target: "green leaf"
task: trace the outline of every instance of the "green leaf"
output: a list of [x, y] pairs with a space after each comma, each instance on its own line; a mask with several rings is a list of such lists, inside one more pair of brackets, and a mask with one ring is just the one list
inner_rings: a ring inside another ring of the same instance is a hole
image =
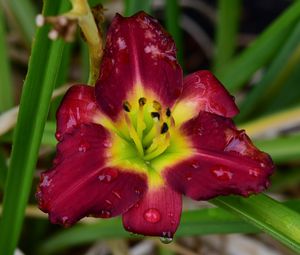
[[151, 10], [152, 0], [142, 0], [144, 1], [138, 0], [125, 0], [125, 8], [124, 15], [126, 16], [130, 16], [134, 14], [139, 11], [143, 11], [142, 10], [150, 14], [151, 12]]
[[[175, 237], [197, 236], [198, 235], [234, 233], [255, 233], [260, 232], [258, 228], [245, 222], [245, 221], [221, 208], [211, 208], [209, 209], [203, 209], [183, 212], [180, 225], [176, 233]], [[48, 239], [41, 245], [39, 254], [55, 254], [59, 251], [67, 248], [82, 245], [104, 239], [119, 238], [142, 238], [142, 236], [130, 234], [123, 229], [122, 223], [120, 218], [112, 218], [114, 219], [97, 220], [92, 224], [83, 225], [79, 224], [69, 229], [61, 231]], [[300, 211], [299, 200], [293, 201], [286, 203], [289, 207], [294, 208]]]
[[257, 114], [257, 113], [261, 114], [266, 105], [272, 100], [274, 96], [278, 95], [281, 89], [285, 84], [287, 79], [300, 61], [300, 47], [299, 43], [300, 33], [300, 22], [298, 22], [287, 41], [271, 64], [267, 72], [263, 76], [262, 80], [256, 84], [250, 93], [248, 93], [245, 99], [242, 103], [240, 107], [240, 113], [236, 120], [238, 121], [242, 121]]
[[244, 198], [236, 196], [219, 197], [212, 200], [213, 203], [225, 209], [234, 213], [265, 232], [269, 234], [295, 251], [300, 253], [300, 215], [297, 211], [292, 210], [275, 200], [263, 194], [255, 196], [252, 196], [248, 198]]
[[0, 189], [1, 191], [4, 190], [5, 183], [7, 175], [8, 167], [7, 169], [6, 159], [1, 150], [0, 151]]
[[13, 86], [11, 78], [10, 61], [7, 54], [8, 50], [8, 48], [6, 42], [6, 37], [7, 39], [5, 28], [5, 22], [2, 10], [0, 8], [0, 63], [0, 78], [1, 76], [0, 89], [1, 93], [0, 94], [0, 113], [6, 110], [7, 110], [13, 106]]
[[255, 72], [269, 61], [277, 52], [286, 39], [296, 23], [299, 19], [300, 15], [300, 1], [295, 1], [289, 8], [266, 29], [251, 45], [229, 63], [221, 70], [216, 73], [217, 77], [222, 81], [231, 92], [237, 91]]
[[[53, 43], [47, 39], [47, 34], [49, 30], [45, 27], [38, 30], [33, 48], [29, 66], [29, 70], [23, 88], [17, 125], [14, 136], [14, 140], [4, 197], [2, 218], [0, 231], [0, 254], [12, 255], [17, 244], [21, 229], [24, 215], [25, 208], [31, 188], [32, 180], [43, 130], [49, 108], [52, 91], [57, 77], [60, 66], [64, 43], [60, 40]], [[44, 15], [52, 15], [56, 14], [58, 10], [63, 11], [66, 6], [67, 1], [45, 1]], [[58, 7], [61, 3], [61, 8]]]
[[180, 6], [179, 5], [178, 0], [166, 0], [165, 17], [166, 23], [166, 27], [168, 31], [172, 36], [175, 41], [177, 50], [177, 57], [179, 62], [182, 67], [183, 65], [183, 47], [182, 30], [180, 26], [181, 14]]
[[241, 8], [241, 4], [242, 4], [241, 0], [218, 0], [218, 21], [216, 29], [216, 49], [214, 61], [214, 71], [218, 71], [219, 69], [224, 68], [234, 55], [237, 43], [236, 44], [237, 35], [239, 27], [239, 21]]

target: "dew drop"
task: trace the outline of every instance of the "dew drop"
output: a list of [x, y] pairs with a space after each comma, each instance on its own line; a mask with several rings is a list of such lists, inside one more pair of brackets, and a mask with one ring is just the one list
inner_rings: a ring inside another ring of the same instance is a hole
[[119, 199], [121, 199], [121, 195], [117, 192], [116, 191], [112, 191], [113, 194]]
[[261, 174], [260, 173], [259, 169], [250, 169], [248, 173], [250, 173], [248, 174], [253, 177], [257, 177]]
[[133, 206], [136, 208], [140, 207], [139, 206], [139, 203], [137, 203]]
[[229, 168], [225, 166], [224, 166], [219, 165], [215, 166], [210, 170], [216, 178], [222, 181], [228, 181], [232, 179], [233, 175], [233, 174], [229, 169]]
[[68, 222], [69, 218], [67, 216], [63, 216], [65, 217], [62, 217], [62, 224], [64, 225], [68, 224]]
[[62, 137], [62, 136], [61, 132], [57, 132], [56, 131], [55, 136], [58, 141], [61, 141]]
[[112, 146], [112, 142], [110, 141], [105, 141], [103, 144], [103, 146], [107, 148], [111, 148]]
[[116, 169], [110, 168], [106, 168], [101, 171], [99, 177], [98, 175], [98, 179], [102, 182], [108, 183], [112, 181], [118, 177], [118, 171]]
[[192, 174], [190, 173], [186, 173], [184, 176], [184, 177], [186, 180], [187, 181], [191, 181], [192, 179]]
[[168, 214], [169, 217], [174, 217], [174, 213], [170, 212]]
[[135, 194], [139, 196], [140, 194], [141, 196], [141, 190], [138, 188], [135, 189]]
[[78, 148], [78, 151], [81, 152], [85, 152], [90, 148], [90, 144], [86, 142], [82, 142], [82, 144], [81, 142]]
[[161, 238], [160, 236], [160, 241], [165, 244], [169, 244], [170, 243], [174, 240], [173, 239], [171, 232], [163, 232]]
[[151, 209], [146, 210], [143, 216], [144, 216], [144, 218], [147, 222], [152, 223], [156, 223], [160, 221], [161, 216], [159, 211], [158, 210], [154, 208], [149, 208]]
[[101, 210], [99, 214], [99, 217], [103, 218], [107, 218], [111, 217], [111, 212], [107, 210]]
[[112, 202], [109, 200], [105, 200], [105, 201], [108, 205], [112, 205]]

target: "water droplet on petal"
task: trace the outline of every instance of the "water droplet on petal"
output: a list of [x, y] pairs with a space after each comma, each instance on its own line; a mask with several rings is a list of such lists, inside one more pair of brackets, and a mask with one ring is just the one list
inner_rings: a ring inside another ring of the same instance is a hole
[[143, 216], [144, 216], [144, 218], [147, 222], [152, 223], [156, 223], [160, 221], [161, 216], [159, 211], [158, 210], [154, 208], [149, 208], [151, 209], [146, 210]]
[[219, 165], [215, 166], [210, 170], [216, 178], [222, 181], [227, 181], [231, 180], [233, 176], [233, 172], [230, 171], [228, 167]]
[[190, 173], [186, 173], [184, 176], [184, 177], [187, 181], [191, 181], [192, 179], [192, 174]]
[[174, 213], [170, 212], [168, 214], [169, 217], [174, 217]]
[[141, 196], [141, 190], [138, 188], [135, 189], [135, 194], [139, 196], [140, 194]]
[[99, 217], [103, 218], [107, 218], [111, 217], [111, 212], [107, 210], [101, 210], [99, 214]]
[[105, 201], [108, 205], [112, 205], [112, 202], [109, 200], [105, 200]]
[[107, 168], [103, 169], [100, 173], [98, 177], [98, 179], [102, 182], [108, 183], [112, 181], [118, 177], [118, 171], [116, 169], [110, 168]]
[[260, 163], [260, 166], [263, 168], [267, 167], [266, 166], [266, 164], [264, 163]]
[[121, 199], [121, 195], [117, 192], [116, 191], [112, 191], [113, 194], [119, 199]]
[[65, 217], [62, 217], [62, 223], [63, 225], [67, 225], [68, 223], [69, 218], [67, 216], [63, 216]]
[[250, 169], [248, 173], [249, 173], [250, 176], [254, 177], [258, 177], [260, 174], [260, 170], [258, 169]]
[[139, 203], [137, 203], [133, 206], [136, 208], [140, 207], [139, 206]]
[[163, 232], [162, 236], [160, 237], [160, 241], [165, 244], [168, 244], [172, 242], [173, 240], [173, 238], [171, 232]]
[[103, 144], [103, 146], [107, 148], [111, 148], [112, 146], [112, 142], [108, 140], [109, 141], [105, 141]]
[[82, 142], [82, 144], [81, 142], [78, 148], [78, 151], [81, 152], [85, 152], [90, 148], [90, 144], [86, 142]]
[[59, 141], [61, 141], [62, 137], [62, 134], [60, 132], [56, 132], [55, 135], [56, 139]]

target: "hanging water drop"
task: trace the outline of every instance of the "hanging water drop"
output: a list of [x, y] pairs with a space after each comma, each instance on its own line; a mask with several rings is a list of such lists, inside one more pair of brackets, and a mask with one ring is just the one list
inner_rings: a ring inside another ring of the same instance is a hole
[[174, 240], [173, 239], [171, 232], [163, 232], [161, 238], [160, 236], [160, 241], [165, 244], [169, 244], [170, 243]]
[[90, 144], [86, 142], [82, 142], [82, 144], [81, 142], [78, 148], [78, 151], [81, 152], [85, 152], [90, 148]]

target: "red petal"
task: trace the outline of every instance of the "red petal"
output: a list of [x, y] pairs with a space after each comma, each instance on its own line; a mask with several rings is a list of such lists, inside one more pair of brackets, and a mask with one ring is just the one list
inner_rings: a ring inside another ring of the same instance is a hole
[[[235, 103], [233, 98], [211, 72], [205, 70], [203, 71], [199, 71], [189, 75], [184, 78], [184, 82], [183, 89], [182, 93], [174, 110], [173, 114], [176, 121], [181, 123], [189, 119], [198, 115], [199, 111], [204, 111], [214, 113], [226, 117], [232, 117], [236, 115], [239, 111]], [[181, 115], [178, 118], [177, 115]]]
[[145, 176], [130, 172], [129, 170], [105, 166], [107, 159], [110, 155], [107, 155], [107, 147], [110, 147], [110, 134], [102, 126], [94, 124], [77, 126], [72, 133], [65, 134], [64, 139], [58, 145], [58, 150], [54, 168], [42, 174], [37, 197], [39, 201], [39, 205], [42, 210], [49, 213], [49, 216], [52, 223], [59, 223], [67, 226], [72, 224], [85, 216], [92, 215], [99, 217], [112, 217], [123, 213], [136, 203], [146, 191], [147, 187]]
[[170, 185], [176, 190], [185, 194], [197, 200], [205, 200], [219, 195], [238, 194], [246, 196], [251, 194], [260, 192], [266, 188], [269, 184], [268, 178], [272, 174], [274, 167], [273, 163], [268, 154], [260, 151], [252, 144], [248, 136], [242, 131], [238, 131], [231, 120], [217, 115], [205, 112], [201, 112], [199, 116], [185, 123], [181, 128], [182, 131], [192, 142], [196, 151], [189, 159], [175, 166], [168, 169], [164, 172], [165, 177]]
[[56, 136], [58, 140], [62, 140], [64, 133], [72, 131], [73, 127], [79, 124], [85, 124], [94, 123], [95, 116], [100, 115], [100, 111], [95, 101], [94, 88], [86, 85], [74, 85], [69, 89], [64, 97], [60, 106], [57, 112], [57, 129]]
[[179, 224], [182, 208], [182, 202], [181, 195], [167, 186], [163, 186], [156, 189], [148, 190], [148, 191], [140, 202], [139, 202], [127, 212], [123, 216], [123, 224], [126, 230], [132, 232], [145, 235], [152, 236], [160, 236], [170, 238], [172, 238]]
[[135, 91], [136, 86], [140, 85], [149, 93], [153, 92], [157, 96], [156, 100], [166, 106], [171, 107], [180, 94], [182, 89], [182, 71], [176, 60], [176, 51], [174, 42], [171, 37], [161, 26], [159, 22], [142, 11], [133, 16], [128, 18], [117, 15], [114, 19], [108, 31], [106, 46], [100, 71], [100, 75], [96, 85], [96, 98], [103, 111], [109, 116], [114, 119], [117, 117], [124, 101], [128, 99]]

